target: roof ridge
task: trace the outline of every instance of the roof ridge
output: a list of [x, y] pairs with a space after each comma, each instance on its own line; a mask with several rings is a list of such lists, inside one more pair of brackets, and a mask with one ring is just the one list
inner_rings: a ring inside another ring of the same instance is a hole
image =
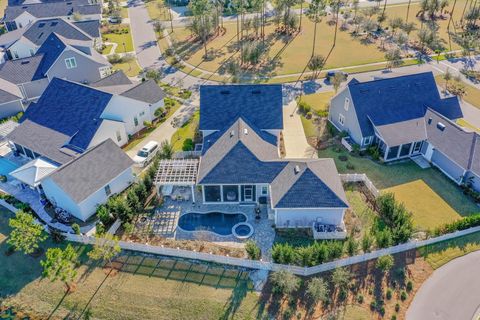
[[381, 78], [364, 81], [362, 82], [357, 79], [358, 78], [354, 78], [349, 82], [349, 86], [352, 80], [356, 80], [358, 82], [351, 84], [354, 85], [359, 85], [382, 82], [385, 81], [403, 78], [407, 78], [412, 77], [429, 74], [434, 74], [430, 71], [425, 71], [427, 72], [423, 72], [411, 74], [407, 74], [393, 77]]

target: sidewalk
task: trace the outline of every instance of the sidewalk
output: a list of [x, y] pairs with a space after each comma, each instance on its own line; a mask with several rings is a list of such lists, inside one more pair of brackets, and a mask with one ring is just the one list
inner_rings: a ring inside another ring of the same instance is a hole
[[288, 105], [283, 107], [283, 117], [284, 125], [283, 136], [286, 153], [285, 157], [289, 159], [302, 158], [317, 158], [317, 153], [315, 149], [308, 144], [303, 128], [299, 114], [296, 111], [296, 101], [292, 100]]

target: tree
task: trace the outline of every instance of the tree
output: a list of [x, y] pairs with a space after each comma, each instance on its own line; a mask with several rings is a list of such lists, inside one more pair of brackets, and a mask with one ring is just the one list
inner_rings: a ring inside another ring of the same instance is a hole
[[358, 243], [352, 236], [348, 238], [346, 242], [346, 250], [349, 256], [353, 256], [357, 253], [358, 249]]
[[159, 34], [159, 38], [162, 37], [163, 33], [164, 33], [164, 29], [165, 29], [161, 20], [160, 19], [156, 19], [154, 20], [153, 20], [152, 24], [155, 32]]
[[325, 64], [325, 58], [321, 55], [315, 55], [314, 57], [313, 55], [308, 63], [308, 68], [313, 71], [313, 77], [315, 80], [318, 76], [318, 74], [323, 68]]
[[174, 151], [173, 152], [173, 147], [169, 141], [168, 140], [164, 140], [161, 144], [161, 150], [160, 148], [161, 153], [160, 154], [163, 159], [171, 159], [173, 155]]
[[71, 288], [70, 283], [74, 280], [77, 274], [76, 267], [78, 263], [78, 255], [73, 246], [68, 244], [66, 248], [63, 250], [59, 248], [50, 248], [47, 250], [45, 260], [42, 260], [40, 263], [43, 268], [43, 276], [53, 281], [60, 280], [65, 283], [68, 292]]
[[309, 19], [313, 22], [314, 22], [314, 32], [313, 41], [312, 52], [311, 56], [314, 57], [315, 55], [315, 46], [317, 30], [317, 26], [320, 21], [321, 23], [322, 17], [326, 15], [326, 1], [324, 0], [312, 0], [310, 3], [306, 14]]
[[142, 212], [143, 208], [143, 206], [138, 196], [135, 191], [135, 188], [130, 188], [127, 193], [127, 203], [132, 210], [136, 213], [138, 213]]
[[342, 289], [346, 289], [352, 277], [352, 274], [347, 269], [343, 268], [338, 268], [333, 271], [331, 278], [332, 276], [332, 283], [334, 284], [335, 288]]
[[335, 24], [334, 39], [332, 47], [335, 47], [336, 43], [338, 29], [339, 13], [341, 5], [341, 1], [339, 0], [329, 0], [329, 4], [335, 16]]
[[92, 250], [88, 254], [89, 257], [94, 260], [103, 260], [104, 262], [108, 262], [108, 266], [111, 267], [112, 259], [121, 252], [121, 248], [119, 245], [118, 238], [106, 232], [103, 236], [97, 236], [95, 239], [95, 243]]
[[25, 254], [30, 254], [36, 251], [39, 247], [40, 242], [43, 242], [47, 237], [46, 233], [44, 233], [44, 227], [40, 224], [36, 223], [35, 218], [30, 214], [20, 210], [17, 212], [15, 217], [9, 220], [9, 225], [12, 229], [8, 238], [7, 243], [14, 247], [15, 251], [21, 251]]
[[200, 37], [202, 42], [204, 46], [205, 54], [205, 58], [207, 58], [207, 41], [210, 34], [212, 30], [212, 15], [213, 5], [211, 1], [207, 0], [193, 0], [189, 2], [189, 7], [193, 15], [193, 19], [190, 28], [194, 34]]
[[341, 84], [345, 79], [345, 75], [341, 72], [336, 72], [332, 78], [332, 80], [331, 81], [335, 91], [335, 93], [337, 92]]
[[379, 257], [376, 262], [376, 268], [378, 268], [384, 275], [388, 273], [392, 268], [394, 264], [394, 259], [392, 255], [385, 255], [380, 257]]
[[306, 292], [309, 298], [316, 304], [319, 302], [326, 302], [328, 299], [329, 294], [329, 290], [327, 284], [323, 279], [319, 277], [315, 277], [310, 280], [307, 284], [307, 288]]
[[154, 69], [147, 69], [146, 74], [145, 72], [145, 77], [148, 79], [154, 80], [156, 82], [160, 81], [162, 75], [160, 70]]
[[394, 48], [386, 52], [385, 57], [388, 62], [387, 64], [387, 68], [390, 69], [394, 67], [398, 67], [403, 64], [403, 59], [402, 61], [401, 53], [400, 49], [396, 48]]
[[274, 293], [283, 295], [287, 295], [298, 289], [300, 283], [300, 279], [287, 270], [274, 271], [270, 276], [270, 280], [272, 284]]
[[448, 82], [452, 79], [452, 75], [448, 67], [447, 69], [444, 75], [443, 74], [443, 78], [445, 81], [445, 93], [447, 93], [448, 89]]
[[369, 234], [365, 234], [363, 238], [362, 239], [362, 249], [364, 253], [366, 253], [370, 252], [372, 245], [372, 241], [373, 243], [371, 236]]

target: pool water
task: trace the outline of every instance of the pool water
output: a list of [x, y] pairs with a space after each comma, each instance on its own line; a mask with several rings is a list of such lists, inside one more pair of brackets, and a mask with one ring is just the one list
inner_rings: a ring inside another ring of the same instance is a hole
[[10, 177], [9, 174], [11, 172], [15, 170], [20, 166], [3, 157], [0, 157], [0, 175], [4, 175]]
[[245, 237], [250, 234], [252, 229], [251, 228], [249, 225], [245, 224], [242, 224], [235, 227], [235, 231], [237, 235], [241, 237]]
[[216, 233], [223, 236], [231, 235], [233, 226], [241, 222], [245, 222], [247, 219], [245, 215], [241, 213], [223, 213], [219, 212], [199, 213], [191, 212], [183, 215], [179, 218], [178, 227], [186, 231], [208, 231]]

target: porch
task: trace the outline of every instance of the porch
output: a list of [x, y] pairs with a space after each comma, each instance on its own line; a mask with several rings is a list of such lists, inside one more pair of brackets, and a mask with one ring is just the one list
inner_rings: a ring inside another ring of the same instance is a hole
[[414, 156], [420, 155], [424, 141], [409, 142], [401, 144], [395, 145], [389, 145], [376, 134], [373, 145], [375, 145], [379, 152], [381, 158], [386, 162], [404, 159]]

